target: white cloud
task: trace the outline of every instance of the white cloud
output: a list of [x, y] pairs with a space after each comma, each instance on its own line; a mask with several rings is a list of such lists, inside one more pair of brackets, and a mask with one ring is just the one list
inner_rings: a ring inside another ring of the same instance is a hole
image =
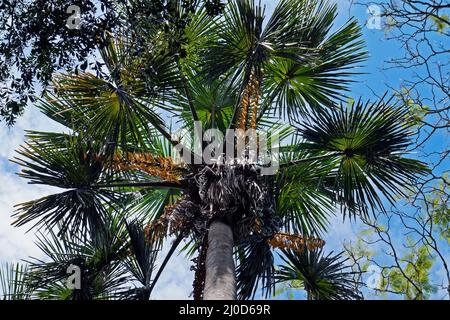
[[63, 127], [55, 122], [46, 117], [35, 108], [29, 106], [24, 115], [20, 117], [15, 125], [10, 128], [6, 127], [3, 122], [0, 125], [0, 160], [6, 160], [12, 158], [14, 155], [14, 151], [24, 140], [25, 130], [48, 131], [57, 131], [62, 130]]

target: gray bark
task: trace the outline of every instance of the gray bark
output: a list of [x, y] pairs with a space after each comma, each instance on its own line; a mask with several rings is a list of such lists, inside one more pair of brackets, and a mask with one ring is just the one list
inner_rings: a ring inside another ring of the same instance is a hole
[[225, 223], [220, 221], [213, 221], [210, 226], [208, 237], [208, 247], [206, 259], [206, 273], [204, 293], [204, 300], [236, 300], [236, 289], [235, 266], [233, 258], [233, 235], [231, 227]]

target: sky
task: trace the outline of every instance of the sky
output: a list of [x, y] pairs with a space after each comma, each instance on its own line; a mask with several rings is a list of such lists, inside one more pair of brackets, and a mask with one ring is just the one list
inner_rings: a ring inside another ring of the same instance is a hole
[[[52, 192], [51, 188], [40, 186], [27, 185], [25, 181], [17, 176], [18, 167], [8, 160], [15, 156], [15, 149], [24, 142], [25, 130], [30, 129], [46, 131], [62, 131], [61, 127], [45, 117], [33, 108], [28, 108], [24, 114], [13, 128], [8, 128], [0, 122], [0, 263], [19, 261], [30, 256], [39, 257], [40, 252], [33, 242], [34, 238], [32, 232], [26, 233], [27, 227], [13, 228], [11, 224], [15, 204], [38, 198]], [[399, 49], [396, 45], [385, 40], [383, 31], [370, 29], [363, 27], [363, 31], [370, 57], [362, 70], [368, 74], [359, 76], [356, 83], [351, 88], [352, 96], [358, 99], [361, 95], [364, 99], [375, 98], [369, 87], [378, 95], [382, 95], [386, 90], [386, 84], [397, 84], [408, 75], [382, 71], [383, 62]], [[181, 254], [172, 258], [155, 289], [154, 299], [188, 299], [192, 289], [193, 273], [189, 269], [192, 263]], [[341, 216], [332, 219], [331, 226], [325, 239], [328, 251], [340, 251], [342, 242], [354, 239], [359, 229], [358, 225], [347, 221], [343, 222]], [[342, 25], [351, 15], [355, 15], [363, 25], [369, 17], [364, 8], [350, 8], [350, 0], [338, 0], [339, 16], [335, 24]], [[278, 1], [264, 0], [263, 3], [267, 5], [266, 14], [269, 16]], [[164, 248], [164, 251], [168, 250], [169, 245]], [[164, 252], [159, 256], [164, 258]]]

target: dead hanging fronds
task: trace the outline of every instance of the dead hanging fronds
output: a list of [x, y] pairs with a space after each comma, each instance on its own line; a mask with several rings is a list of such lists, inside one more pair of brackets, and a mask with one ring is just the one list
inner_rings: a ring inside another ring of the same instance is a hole
[[154, 156], [154, 155], [147, 153], [133, 153], [129, 152], [124, 155], [115, 155], [110, 166], [115, 170], [122, 171], [131, 171], [136, 170], [144, 172], [152, 176], [158, 177], [166, 181], [171, 182], [179, 181], [183, 168], [176, 164], [171, 157]]
[[200, 235], [204, 234], [207, 228], [207, 220], [200, 218], [200, 207], [190, 200], [186, 196], [179, 199], [175, 204], [166, 206], [163, 213], [160, 218], [147, 225], [146, 230], [147, 239], [151, 242], [156, 241], [158, 239], [162, 239], [168, 236], [173, 236], [185, 231], [186, 230], [192, 230], [195, 234]]
[[241, 100], [241, 106], [239, 118], [239, 124], [238, 128], [244, 130], [249, 129], [256, 129], [258, 108], [261, 97], [261, 83], [254, 74], [252, 74], [247, 85], [244, 89]]
[[163, 219], [159, 219], [147, 225], [144, 230], [147, 241], [152, 244], [156, 244], [164, 239], [168, 234], [168, 224], [167, 226], [166, 221], [163, 217]]
[[268, 242], [271, 247], [275, 249], [289, 249], [299, 253], [303, 252], [306, 249], [310, 251], [321, 248], [325, 245], [325, 241], [319, 238], [315, 237], [305, 237], [300, 235], [284, 233], [276, 233]]
[[237, 244], [265, 241], [279, 231], [281, 226], [280, 220], [274, 217], [275, 204], [270, 189], [261, 182], [257, 166], [246, 165], [240, 166], [223, 166], [205, 167], [188, 182], [192, 185], [191, 192], [182, 196], [173, 205], [167, 206], [163, 215], [148, 227], [150, 237], [160, 232], [163, 236], [177, 234], [182, 231], [189, 230], [196, 239], [201, 241], [207, 231], [210, 220], [227, 217], [233, 220], [234, 239]]
[[145, 228], [145, 233], [147, 240], [151, 243], [155, 243], [167, 237], [167, 236], [175, 234], [177, 227], [171, 225], [171, 220], [172, 210], [174, 209], [174, 205], [169, 205], [165, 207], [164, 212], [158, 219], [148, 224]]

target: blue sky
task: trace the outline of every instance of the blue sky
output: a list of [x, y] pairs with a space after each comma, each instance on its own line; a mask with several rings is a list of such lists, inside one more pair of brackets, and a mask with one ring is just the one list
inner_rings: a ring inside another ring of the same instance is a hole
[[[17, 261], [32, 256], [38, 257], [40, 253], [33, 242], [34, 238], [32, 232], [26, 233], [26, 228], [13, 228], [9, 225], [12, 221], [11, 216], [15, 204], [34, 199], [52, 192], [51, 188], [39, 186], [31, 186], [15, 175], [18, 168], [7, 160], [14, 157], [14, 151], [24, 140], [24, 130], [31, 128], [35, 130], [52, 131], [61, 131], [61, 127], [47, 119], [36, 110], [32, 108], [28, 108], [24, 116], [19, 119], [15, 127], [9, 129], [0, 123], [0, 263]], [[385, 61], [400, 51], [397, 43], [385, 40], [384, 30], [373, 30], [363, 27], [363, 31], [370, 57], [361, 71], [367, 73], [356, 78], [356, 83], [352, 85], [351, 94], [356, 100], [362, 96], [364, 100], [375, 99], [375, 95], [382, 95], [387, 89], [386, 84], [396, 87], [406, 78], [412, 76], [408, 72], [388, 71], [381, 70]], [[187, 299], [192, 289], [193, 273], [189, 270], [191, 262], [181, 255], [173, 258], [169, 263], [166, 270], [155, 289], [156, 293], [154, 298], [163, 299]], [[333, 219], [327, 238], [327, 251], [340, 251], [342, 242], [354, 239], [360, 227], [347, 221], [343, 222], [340, 216]], [[342, 25], [353, 14], [364, 24], [368, 16], [364, 7], [349, 8], [350, 0], [338, 0], [339, 16], [336, 25]], [[270, 14], [278, 1], [263, 0], [267, 6], [266, 15]], [[430, 149], [434, 143], [440, 143], [438, 136], [431, 142]], [[401, 234], [397, 240], [402, 241]]]

